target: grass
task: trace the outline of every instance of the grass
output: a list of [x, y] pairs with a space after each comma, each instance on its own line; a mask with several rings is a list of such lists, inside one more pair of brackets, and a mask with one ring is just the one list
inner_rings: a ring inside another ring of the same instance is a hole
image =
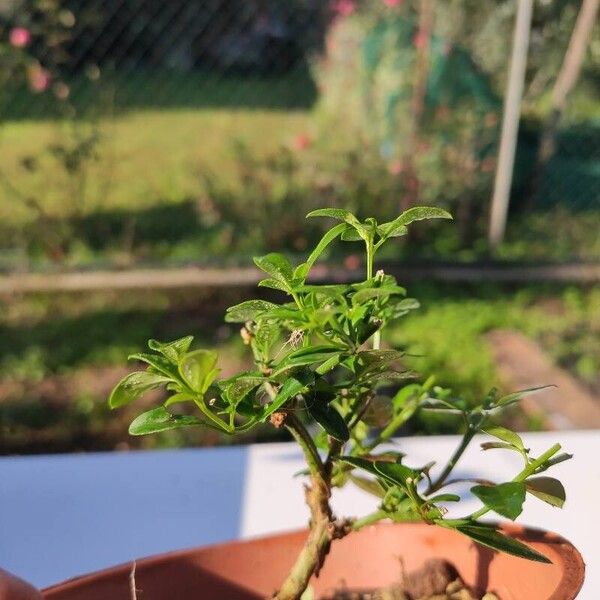
[[[178, 110], [139, 110], [101, 123], [99, 153], [102, 159], [90, 165], [86, 193], [82, 206], [68, 192], [67, 179], [50, 154], [42, 153], [38, 170], [32, 172], [22, 165], [26, 156], [38, 156], [39, 151], [50, 144], [72, 139], [68, 125], [49, 121], [15, 121], [5, 124], [0, 131], [0, 154], [1, 172], [10, 178], [11, 185], [23, 195], [36, 197], [49, 213], [60, 217], [72, 214], [89, 214], [100, 209], [123, 208], [133, 211], [161, 204], [175, 204], [199, 196], [199, 170], [204, 169], [218, 173], [225, 181], [233, 171], [232, 140], [239, 140], [250, 145], [257, 156], [272, 152], [309, 127], [309, 114], [304, 111], [290, 111], [242, 109], [225, 110], [211, 109], [196, 110], [182, 109]], [[31, 221], [36, 215], [4, 188], [0, 187], [0, 220], [7, 226], [19, 227]]]

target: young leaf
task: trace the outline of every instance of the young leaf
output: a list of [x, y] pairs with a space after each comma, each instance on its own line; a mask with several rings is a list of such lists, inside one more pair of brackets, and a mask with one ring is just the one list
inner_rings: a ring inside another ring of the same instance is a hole
[[193, 340], [193, 336], [187, 336], [165, 344], [151, 338], [148, 343], [149, 348], [162, 354], [173, 363], [177, 362], [180, 356], [188, 351]]
[[286, 292], [290, 291], [289, 290], [288, 286], [284, 283], [275, 279], [269, 278], [261, 280], [257, 283], [258, 287], [265, 287], [270, 289], [274, 289]]
[[530, 478], [525, 481], [527, 491], [545, 502], [555, 507], [562, 508], [566, 499], [566, 492], [561, 482], [554, 478], [542, 476]]
[[520, 436], [514, 432], [499, 425], [490, 425], [482, 428], [482, 431], [514, 447], [520, 451], [526, 451], [522, 440]]
[[408, 234], [408, 229], [405, 225], [391, 221], [378, 226], [377, 231], [381, 238], [385, 240], [392, 237], [399, 237]]
[[377, 298], [386, 298], [393, 295], [406, 295], [406, 289], [399, 286], [390, 286], [383, 288], [378, 288], [372, 287], [360, 290], [355, 293], [352, 298], [352, 304], [355, 306], [364, 303], [365, 301]]
[[355, 228], [348, 224], [343, 232], [342, 231], [341, 238], [342, 241], [351, 242], [361, 241], [363, 239], [359, 233]]
[[306, 272], [304, 274], [304, 270], [297, 275], [298, 269], [294, 272], [295, 276], [303, 275], [303, 279], [310, 269], [329, 244], [344, 231], [347, 227], [346, 223], [342, 223], [337, 225], [325, 233], [304, 264]]
[[290, 369], [308, 365], [312, 365], [326, 361], [339, 354], [340, 350], [337, 346], [317, 345], [315, 346], [309, 346], [292, 352], [282, 359], [273, 373], [274, 377]]
[[196, 350], [185, 355], [180, 359], [179, 366], [179, 371], [182, 378], [193, 391], [202, 394], [205, 392], [216, 377], [219, 371], [216, 367], [217, 359], [217, 354], [215, 351], [203, 350]]
[[402, 228], [415, 221], [435, 218], [452, 219], [451, 214], [442, 209], [434, 207], [414, 207], [404, 212], [394, 220], [390, 222], [382, 224], [378, 229], [380, 235], [384, 238], [402, 234]]
[[160, 432], [183, 427], [208, 425], [194, 416], [175, 415], [171, 414], [162, 406], [140, 414], [132, 423], [129, 428], [129, 434], [137, 436]]
[[381, 477], [380, 473], [376, 470], [373, 461], [358, 457], [348, 456], [340, 456], [338, 460], [346, 463], [366, 471], [377, 477]]
[[276, 304], [262, 300], [249, 300], [233, 306], [226, 310], [225, 319], [226, 322], [242, 322], [253, 321], [263, 313], [279, 306]]
[[492, 486], [480, 485], [471, 488], [471, 492], [483, 502], [486, 507], [501, 515], [514, 520], [521, 514], [523, 504], [525, 500], [525, 484], [521, 482], [508, 482]]
[[318, 217], [318, 216], [329, 217], [342, 221], [349, 224], [355, 225], [360, 223], [354, 214], [348, 211], [343, 209], [333, 208], [323, 208], [314, 210], [307, 214], [307, 218]]
[[[318, 209], [311, 212], [307, 215], [307, 218], [320, 216], [333, 218], [344, 222], [351, 226], [357, 233], [359, 239], [367, 240], [369, 236], [369, 233], [367, 229], [353, 214], [346, 210], [342, 209], [332, 208], [331, 209], [326, 208], [322, 209]], [[342, 232], [342, 237], [345, 241], [349, 241], [347, 234], [347, 229]]]
[[382, 476], [389, 481], [404, 488], [407, 488], [407, 479], [417, 479], [419, 473], [399, 463], [395, 463], [384, 461], [377, 461], [373, 463], [375, 469], [380, 476]]
[[254, 261], [257, 267], [264, 271], [274, 279], [284, 284], [289, 286], [293, 278], [293, 269], [288, 259], [283, 255], [279, 253], [271, 253], [261, 257], [255, 257]]
[[176, 362], [175, 364], [169, 359], [159, 354], [140, 353], [129, 355], [128, 360], [136, 360], [147, 363], [155, 371], [175, 380], [179, 380], [179, 375]]
[[278, 410], [290, 400], [302, 392], [309, 385], [314, 382], [314, 374], [310, 371], [306, 370], [292, 377], [288, 377], [271, 403], [264, 405], [260, 419], [264, 421], [274, 412]]
[[377, 480], [373, 480], [357, 476], [353, 474], [349, 474], [349, 479], [358, 487], [364, 491], [373, 495], [379, 498], [383, 498], [385, 495], [385, 491], [381, 484]]
[[242, 375], [228, 381], [222, 386], [225, 392], [225, 395], [229, 403], [235, 406], [250, 392], [263, 384], [267, 380], [263, 377], [251, 375]]
[[460, 525], [456, 527], [456, 530], [472, 539], [482, 545], [522, 558], [534, 561], [550, 564], [552, 561], [542, 554], [530, 547], [513, 538], [503, 535], [498, 531], [490, 527], [479, 524], [475, 525]]
[[433, 502], [431, 503], [440, 502], [459, 502], [461, 499], [459, 495], [448, 493], [444, 493], [428, 499], [427, 502]]
[[322, 428], [332, 437], [339, 441], [344, 442], [348, 440], [350, 435], [345, 421], [338, 411], [330, 404], [318, 400], [313, 402], [307, 402], [307, 408], [309, 413]]
[[141, 396], [149, 390], [160, 386], [171, 381], [171, 379], [164, 376], [146, 371], [131, 373], [124, 377], [114, 388], [111, 393], [108, 401], [110, 408], [116, 408], [125, 405]]
[[504, 407], [519, 401], [524, 396], [545, 389], [552, 387], [556, 387], [553, 385], [543, 385], [514, 392], [510, 394], [504, 396], [500, 398], [495, 402], [496, 406], [500, 407]]
[[322, 375], [330, 371], [337, 366], [340, 362], [342, 355], [341, 351], [334, 354], [328, 359], [315, 369], [315, 372], [320, 375]]

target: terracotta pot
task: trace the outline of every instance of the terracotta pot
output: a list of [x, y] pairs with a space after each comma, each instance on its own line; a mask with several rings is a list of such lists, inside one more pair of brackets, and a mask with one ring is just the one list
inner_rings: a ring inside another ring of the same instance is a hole
[[[423, 524], [378, 524], [335, 542], [322, 573], [312, 584], [318, 595], [340, 588], [369, 589], [390, 585], [401, 578], [400, 556], [407, 570], [418, 569], [427, 559], [436, 557], [448, 560], [457, 568], [464, 581], [478, 592], [495, 591], [502, 600], [573, 600], [583, 584], [584, 564], [579, 553], [569, 542], [555, 534], [513, 526], [502, 526], [505, 532], [528, 543], [554, 561], [551, 565], [536, 563], [494, 552], [474, 544], [467, 538], [452, 531]], [[147, 600], [250, 600], [268, 597], [280, 584], [304, 541], [306, 531], [289, 533], [165, 554], [137, 561], [135, 581], [139, 599]], [[44, 590], [44, 599], [51, 600], [131, 600], [130, 583], [131, 563], [71, 580]], [[7, 596], [5, 600], [15, 600], [20, 597]]]
[[1, 569], [0, 570], [0, 600], [42, 600], [42, 596], [38, 590], [19, 578]]

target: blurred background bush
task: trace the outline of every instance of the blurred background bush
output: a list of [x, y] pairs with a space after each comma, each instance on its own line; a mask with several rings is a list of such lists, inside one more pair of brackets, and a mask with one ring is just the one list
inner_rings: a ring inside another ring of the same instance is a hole
[[[249, 264], [250, 255], [278, 249], [299, 256], [320, 236], [322, 224], [303, 217], [317, 206], [338, 206], [384, 219], [416, 203], [444, 206], [455, 214], [456, 225], [424, 225], [384, 258], [392, 262], [440, 261], [483, 266], [492, 260], [586, 264], [600, 259], [600, 35], [597, 26], [586, 43], [585, 60], [556, 127], [553, 93], [582, 4], [579, 0], [535, 1], [508, 223], [503, 243], [492, 254], [486, 239], [516, 6], [515, 0], [332, 0], [169, 0], [0, 0], [0, 268], [6, 276], [24, 273], [52, 274], [74, 270], [168, 268], [191, 264], [224, 267]], [[241, 288], [149, 290], [143, 292], [29, 293], [3, 292], [0, 320], [0, 453], [108, 449], [133, 443], [126, 435], [127, 413], [109, 416], [103, 399], [123, 371], [127, 353], [139, 349], [148, 337], [168, 338], [194, 331], [201, 343], [221, 345], [227, 358], [226, 372], [244, 363], [243, 350], [234, 331], [220, 322], [225, 305], [256, 291]], [[595, 283], [485, 283], [453, 284], [419, 280], [410, 285], [410, 294], [421, 298], [423, 308], [398, 327], [389, 343], [414, 348], [421, 356], [412, 367], [425, 374], [436, 369], [440, 382], [470, 399], [502, 384], [484, 335], [495, 328], [514, 328], [529, 335], [592, 394], [600, 395], [600, 295]], [[210, 433], [189, 432], [134, 443], [169, 445], [224, 442]], [[353, 269], [357, 260], [334, 247], [328, 259]], [[457, 426], [421, 420], [422, 432], [450, 431]], [[554, 135], [553, 153], [541, 154], [540, 139]], [[541, 425], [534, 417], [516, 416], [524, 428]], [[251, 439], [270, 439], [275, 434], [267, 429]]]

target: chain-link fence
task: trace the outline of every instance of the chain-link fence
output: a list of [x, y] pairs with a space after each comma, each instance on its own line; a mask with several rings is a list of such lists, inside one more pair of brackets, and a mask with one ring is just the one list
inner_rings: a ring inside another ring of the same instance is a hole
[[[70, 0], [55, 3], [53, 23], [44, 11], [44, 3], [33, 0], [8, 0], [1, 12], [6, 27], [31, 27], [35, 33], [30, 50], [43, 65], [69, 82], [76, 102], [89, 102], [89, 80], [101, 77], [115, 86], [119, 107], [247, 106], [289, 108], [310, 106], [315, 99], [315, 88], [308, 71], [307, 57], [321, 49], [328, 16], [328, 3], [311, 0], [280, 2], [253, 0], [171, 0]], [[6, 98], [4, 108], [10, 117], [46, 117], [54, 111], [46, 98], [24, 94], [22, 89], [14, 89]]]
[[[330, 204], [387, 214], [414, 203], [436, 203], [452, 209], [459, 224], [453, 237], [443, 238], [427, 256], [485, 256], [485, 239], [515, 8], [515, 3], [494, 0], [436, 3], [431, 0], [290, 0], [0, 0], [2, 166], [0, 173], [3, 261], [9, 268], [68, 261], [72, 264], [124, 254], [140, 260], [187, 260], [207, 252], [217, 261], [230, 253], [242, 255], [268, 247], [300, 252], [318, 231], [303, 232], [302, 215], [315, 205]], [[596, 225], [600, 208], [600, 112], [597, 101], [600, 76], [600, 38], [595, 31], [580, 79], [558, 133], [555, 155], [535, 174], [536, 157], [552, 86], [563, 59], [577, 13], [577, 2], [565, 1], [536, 5], [506, 244], [500, 255], [516, 258], [599, 258], [600, 244]]]

